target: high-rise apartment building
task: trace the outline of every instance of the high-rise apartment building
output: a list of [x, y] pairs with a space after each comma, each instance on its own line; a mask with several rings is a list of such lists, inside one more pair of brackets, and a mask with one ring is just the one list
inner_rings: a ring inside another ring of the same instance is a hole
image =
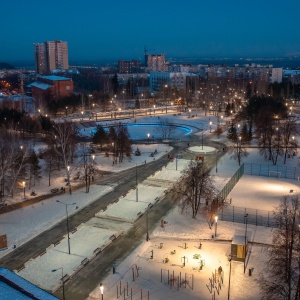
[[137, 60], [126, 61], [124, 60], [118, 60], [118, 73], [124, 74], [137, 73], [139, 71], [138, 69], [140, 65], [140, 62]]
[[145, 55], [146, 66], [149, 71], [157, 71], [162, 72], [167, 71], [168, 67], [165, 59], [165, 55], [163, 54], [152, 54], [150, 55]]
[[42, 43], [34, 44], [35, 65], [37, 73], [42, 75], [46, 74], [50, 74], [53, 70], [62, 69], [69, 69], [68, 58], [68, 46], [67, 42], [57, 40], [55, 41], [47, 41]]

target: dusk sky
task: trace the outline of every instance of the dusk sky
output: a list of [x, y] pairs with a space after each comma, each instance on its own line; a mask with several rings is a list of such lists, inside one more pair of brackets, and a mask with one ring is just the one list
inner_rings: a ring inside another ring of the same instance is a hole
[[30, 0], [1, 0], [1, 24], [0, 61], [12, 62], [17, 61], [33, 61], [33, 43], [38, 43], [50, 40], [61, 40], [69, 42], [69, 61], [97, 61], [109, 59], [142, 59], [145, 44], [154, 53], [164, 53], [167, 57], [262, 57], [300, 55], [300, 29], [299, 22], [300, 0], [253, 0], [249, 1], [237, 0], [196, 0], [182, 1], [174, 0], [130, 1], [112, 0], [108, 1], [100, 0], [54, 0], [50, 1]]

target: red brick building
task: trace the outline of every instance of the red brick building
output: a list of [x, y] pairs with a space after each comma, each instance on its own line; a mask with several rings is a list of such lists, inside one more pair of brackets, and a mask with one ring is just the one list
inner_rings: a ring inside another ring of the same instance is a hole
[[73, 93], [74, 86], [73, 83], [72, 79], [64, 77], [51, 75], [53, 76], [42, 76], [38, 77], [38, 81], [34, 82], [30, 85], [32, 94], [32, 97], [38, 100], [40, 100], [44, 99], [46, 93], [50, 93], [54, 96], [60, 97], [69, 96]]

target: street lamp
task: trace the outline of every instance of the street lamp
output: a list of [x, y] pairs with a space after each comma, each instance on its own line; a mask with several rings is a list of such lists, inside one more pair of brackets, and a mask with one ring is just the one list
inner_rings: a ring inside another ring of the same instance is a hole
[[210, 132], [211, 134], [211, 129], [212, 121], [209, 122], [210, 128]]
[[105, 299], [103, 298], [104, 288], [101, 282], [100, 284], [100, 288], [101, 300]]
[[62, 272], [61, 278], [63, 291], [63, 300], [65, 300], [65, 283], [63, 279], [64, 275], [63, 276], [63, 267], [62, 267], [55, 269], [51, 270], [51, 272], [55, 272], [59, 270], [61, 270]]
[[228, 291], [228, 300], [230, 300], [230, 288], [231, 274], [231, 264], [232, 258], [230, 254], [228, 260], [230, 264], [229, 275]]
[[222, 127], [223, 116], [222, 114], [221, 117], [221, 125]]
[[244, 219], [246, 223], [245, 232], [245, 238], [244, 253], [244, 274], [246, 270], [246, 257], [247, 253], [246, 249], [247, 235], [247, 228], [248, 220], [247, 222], [248, 218], [248, 213], [244, 215]]
[[216, 174], [218, 171], [218, 166], [217, 165], [218, 159], [217, 154], [218, 150], [216, 147]]
[[73, 194], [72, 193], [70, 181], [70, 167], [68, 164], [67, 169], [68, 172], [67, 173], [68, 177], [67, 175], [68, 178], [67, 178], [69, 189], [69, 194]]
[[217, 236], [217, 228], [218, 216], [215, 216], [215, 239]]
[[146, 215], [146, 231], [147, 229], [146, 237], [146, 241], [149, 241], [150, 240], [149, 236], [149, 232], [148, 217], [148, 210], [147, 208]]
[[67, 207], [71, 205], [75, 205], [76, 203], [67, 204], [58, 200], [55, 201], [59, 203], [60, 203], [64, 205], [65, 205], [66, 209], [67, 224], [67, 228], [68, 242], [68, 253], [71, 254], [70, 251], [70, 244], [69, 229], [69, 224], [68, 215], [68, 211]]
[[83, 113], [85, 112], [81, 111], [82, 119], [83, 122]]
[[148, 140], [148, 145], [149, 143], [150, 133], [149, 135], [149, 133], [147, 134]]
[[26, 182], [24, 181], [22, 182], [23, 186], [24, 198], [25, 199], [26, 198], [25, 195]]
[[137, 163], [136, 165], [136, 202], [138, 202], [138, 176], [137, 167]]

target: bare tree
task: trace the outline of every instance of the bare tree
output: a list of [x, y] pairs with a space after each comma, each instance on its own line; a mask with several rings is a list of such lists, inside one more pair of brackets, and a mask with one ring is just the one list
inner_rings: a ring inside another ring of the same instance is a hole
[[224, 201], [218, 197], [218, 191], [214, 187], [212, 178], [209, 174], [209, 170], [207, 166], [201, 161], [191, 161], [187, 169], [183, 171], [182, 179], [175, 184], [172, 190], [173, 199], [178, 202], [181, 208], [182, 212], [191, 209], [193, 218], [196, 218], [197, 214], [201, 212], [205, 217], [206, 215], [210, 228], [212, 224], [215, 216], [220, 208], [224, 205]]
[[16, 131], [12, 130], [1, 129], [0, 132], [0, 206], [5, 204], [9, 197], [13, 195], [16, 182], [19, 178], [21, 171], [25, 172], [24, 167], [25, 160], [26, 156], [26, 149], [25, 145], [20, 145], [19, 137]]
[[265, 273], [260, 275], [259, 283], [263, 292], [263, 299], [268, 300], [295, 300], [300, 298], [300, 230], [299, 226], [300, 222], [300, 201], [299, 196], [285, 196], [281, 201], [279, 207], [274, 212], [274, 217], [278, 227], [273, 233], [273, 245], [268, 248], [267, 250], [270, 256]]
[[78, 139], [78, 128], [71, 122], [65, 122], [59, 123], [54, 124], [51, 132], [49, 141], [53, 146], [53, 150], [57, 153], [58, 157], [62, 162], [66, 172], [69, 188], [69, 192], [71, 195], [70, 174], [70, 164], [73, 162], [77, 139]]
[[299, 134], [298, 133], [297, 127], [296, 120], [295, 120], [291, 118], [286, 118], [280, 122], [280, 127], [282, 128], [281, 133], [282, 131], [282, 135], [281, 137], [284, 149], [283, 148], [284, 156], [284, 164], [286, 163], [286, 159], [288, 156], [295, 155], [297, 150], [297, 140], [295, 139], [295, 135]]
[[91, 176], [93, 176], [94, 170], [94, 159], [92, 154], [91, 156], [91, 149], [85, 144], [87, 143], [80, 143], [79, 152], [79, 156], [80, 158], [78, 162], [78, 166], [83, 169], [85, 185], [86, 187], [86, 193], [89, 193], [90, 184], [91, 180]]
[[167, 139], [171, 138], [174, 131], [175, 131], [175, 127], [171, 125], [173, 124], [167, 119], [160, 119], [159, 125], [160, 126], [156, 127], [156, 132], [160, 135], [162, 139]]

